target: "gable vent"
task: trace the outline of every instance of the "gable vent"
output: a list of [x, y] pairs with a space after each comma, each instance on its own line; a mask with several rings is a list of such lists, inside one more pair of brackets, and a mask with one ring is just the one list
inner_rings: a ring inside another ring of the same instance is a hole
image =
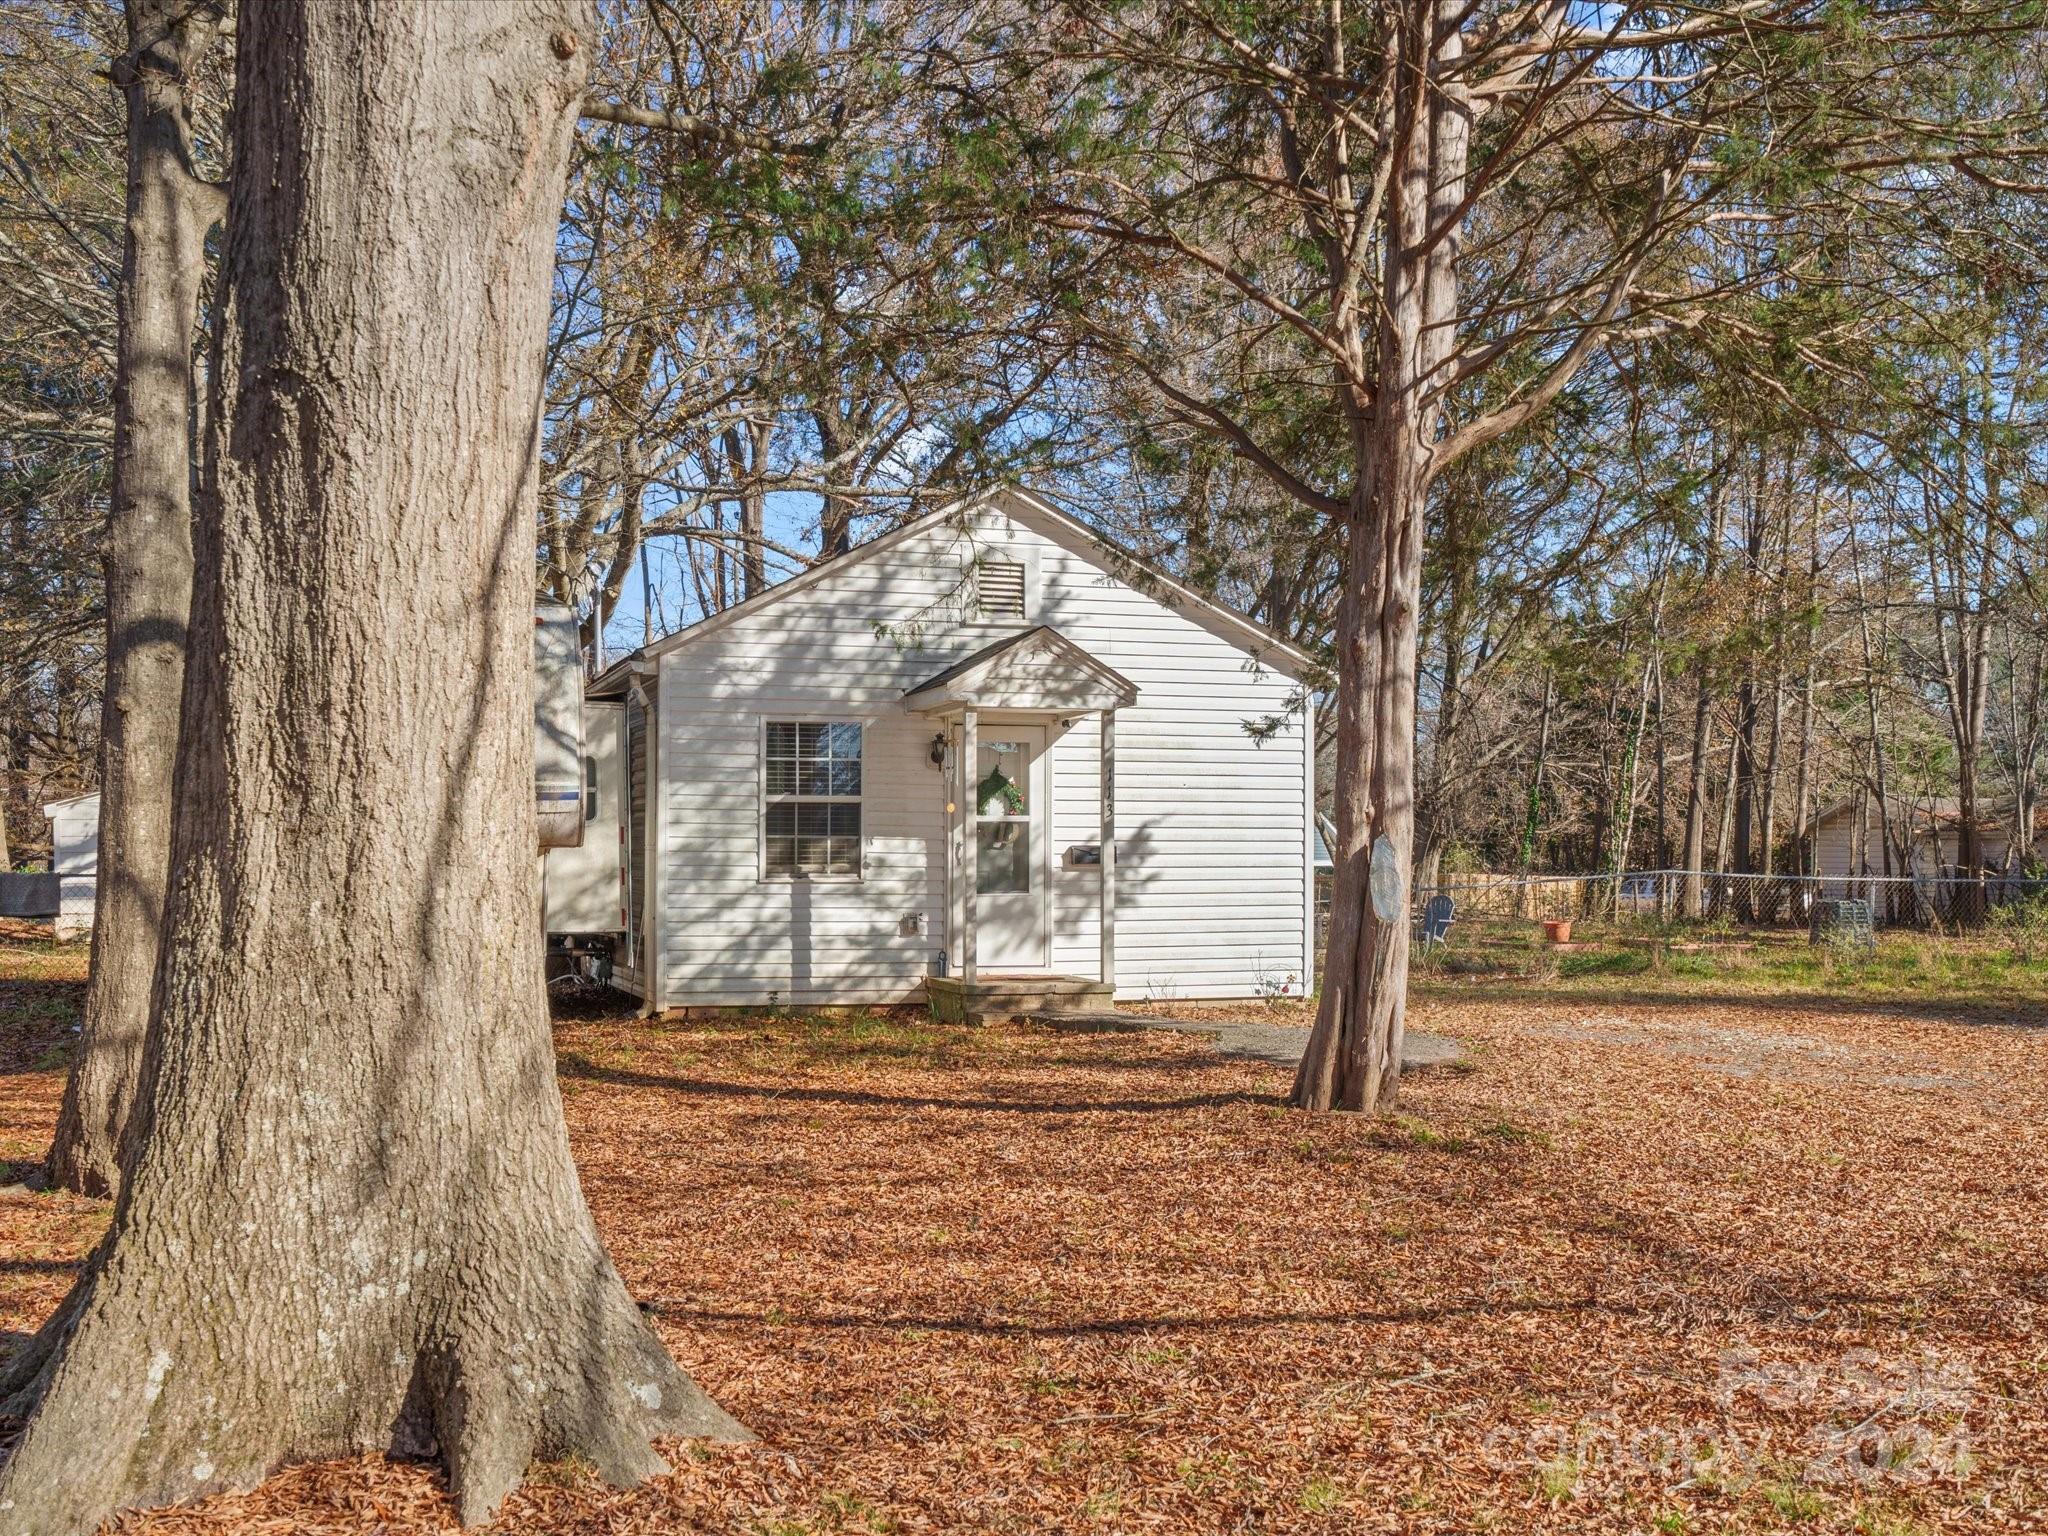
[[1025, 619], [1025, 567], [1018, 563], [993, 562], [983, 564], [977, 569], [976, 584], [978, 607], [983, 617]]

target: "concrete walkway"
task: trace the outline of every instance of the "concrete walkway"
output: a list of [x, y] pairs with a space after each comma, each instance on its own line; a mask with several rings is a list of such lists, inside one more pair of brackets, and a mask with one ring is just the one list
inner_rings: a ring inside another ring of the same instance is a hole
[[[1305, 1028], [1250, 1022], [1207, 1020], [1183, 1020], [1124, 1011], [1032, 1014], [1031, 1021], [1059, 1030], [1082, 1032], [1127, 1032], [1162, 1030], [1210, 1038], [1218, 1054], [1227, 1058], [1257, 1060], [1291, 1067], [1298, 1063], [1309, 1033]], [[1405, 1033], [1402, 1066], [1403, 1073], [1454, 1064], [1462, 1059], [1462, 1051], [1452, 1038], [1411, 1030]]]

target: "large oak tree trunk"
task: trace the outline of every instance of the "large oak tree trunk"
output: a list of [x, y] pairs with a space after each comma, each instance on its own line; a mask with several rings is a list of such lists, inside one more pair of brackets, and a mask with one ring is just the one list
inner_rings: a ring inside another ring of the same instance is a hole
[[119, 1184], [123, 1141], [136, 1093], [170, 865], [172, 794], [191, 588], [192, 364], [206, 232], [219, 211], [220, 194], [192, 174], [193, 75], [214, 44], [216, 17], [188, 0], [128, 0], [128, 51], [115, 67], [127, 101], [127, 181], [115, 403], [113, 493], [104, 549], [107, 637], [102, 721], [97, 900], [84, 1022], [49, 1159], [53, 1182], [74, 1192], [110, 1196]]
[[236, 150], [204, 480], [168, 923], [142, 1082], [149, 1121], [107, 1237], [53, 1327], [25, 1352], [38, 1373], [12, 1405], [34, 1410], [0, 1485], [0, 1531], [32, 1536], [89, 1531], [108, 1511], [251, 1485], [283, 1462], [364, 1451], [439, 1452], [464, 1520], [486, 1517], [536, 1456], [580, 1455], [621, 1484], [661, 1469], [654, 1434], [743, 1434], [670, 1360], [610, 1265], [580, 1192], [561, 1113], [542, 991], [532, 788], [532, 537], [541, 364], [552, 244], [594, 17], [590, 0], [249, 0], [239, 28]]

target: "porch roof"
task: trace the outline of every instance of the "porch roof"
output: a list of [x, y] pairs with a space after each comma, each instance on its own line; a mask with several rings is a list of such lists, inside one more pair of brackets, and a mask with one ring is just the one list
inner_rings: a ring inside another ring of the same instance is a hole
[[1029, 712], [1061, 713], [1115, 709], [1136, 703], [1137, 685], [1051, 627], [1039, 626], [999, 640], [907, 690], [902, 701], [907, 711], [930, 715], [948, 715], [969, 708]]

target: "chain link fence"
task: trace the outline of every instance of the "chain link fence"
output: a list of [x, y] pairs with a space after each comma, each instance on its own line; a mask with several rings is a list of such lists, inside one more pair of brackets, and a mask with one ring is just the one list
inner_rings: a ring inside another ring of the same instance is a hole
[[1867, 903], [1874, 927], [1938, 932], [1982, 926], [2011, 904], [2048, 894], [2048, 879], [1988, 875], [1978, 879], [1918, 876], [1828, 876], [1653, 870], [1594, 876], [1471, 876], [1415, 889], [1414, 898], [1418, 912], [1436, 894], [1451, 897], [1459, 919], [1608, 920], [1621, 925], [1673, 925], [1693, 923], [1761, 930], [1807, 930], [1819, 904], [1852, 901]]
[[56, 873], [37, 871], [0, 872], [0, 920], [37, 927], [47, 925], [55, 938], [66, 942], [81, 939], [90, 934], [96, 897], [96, 874]]

